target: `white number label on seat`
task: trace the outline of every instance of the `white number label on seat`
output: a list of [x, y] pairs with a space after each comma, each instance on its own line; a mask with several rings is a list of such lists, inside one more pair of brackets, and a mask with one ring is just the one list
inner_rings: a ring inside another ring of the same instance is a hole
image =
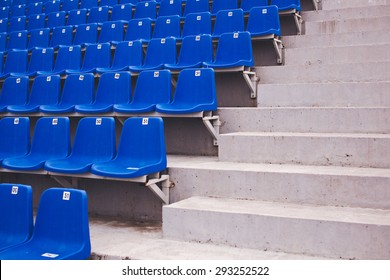
[[64, 191], [63, 194], [63, 198], [61, 199], [66, 200], [70, 200], [70, 192], [66, 191]]
[[58, 118], [54, 118], [53, 120], [52, 118], [52, 125], [57, 125], [58, 123]]
[[11, 194], [15, 195], [18, 194], [18, 186], [12, 186]]
[[15, 118], [14, 120], [14, 124], [17, 125], [19, 124], [19, 118]]
[[142, 125], [148, 125], [148, 122], [149, 118], [143, 118], [142, 121]]
[[101, 125], [102, 123], [102, 118], [97, 118], [95, 123], [97, 124], [95, 125]]

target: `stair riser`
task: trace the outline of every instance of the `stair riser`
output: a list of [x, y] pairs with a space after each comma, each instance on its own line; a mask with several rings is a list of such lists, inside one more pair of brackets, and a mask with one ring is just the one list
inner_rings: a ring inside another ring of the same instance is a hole
[[305, 136], [273, 135], [265, 136], [253, 135], [221, 134], [219, 142], [219, 159], [223, 161], [232, 161], [254, 163], [296, 164], [310, 165], [367, 167], [380, 168], [390, 168], [390, 138], [361, 137], [351, 137], [326, 136], [322, 137], [314, 136]]
[[370, 6], [385, 5], [390, 4], [390, 0], [322, 0], [322, 9], [325, 10], [341, 9], [357, 7], [365, 7]]

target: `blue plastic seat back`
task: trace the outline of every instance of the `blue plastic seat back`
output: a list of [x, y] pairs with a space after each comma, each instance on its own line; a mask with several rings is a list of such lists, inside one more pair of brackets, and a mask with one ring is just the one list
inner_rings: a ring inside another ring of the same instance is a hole
[[70, 149], [70, 122], [68, 117], [43, 117], [38, 119], [34, 129], [29, 157], [32, 158], [38, 157], [39, 159], [43, 159], [47, 160], [59, 158], [64, 158], [69, 155]]
[[56, 104], [59, 102], [61, 85], [60, 84], [60, 75], [45, 76], [37, 76], [34, 80], [27, 105], [47, 105]]
[[44, 29], [35, 29], [31, 31], [30, 32], [30, 36], [27, 47], [30, 50], [34, 48], [46, 48], [49, 46], [50, 36], [50, 29], [46, 28], [42, 28]]
[[68, 14], [67, 25], [72, 25], [76, 26], [80, 24], [86, 24], [87, 22], [87, 9], [80, 9], [76, 10], [71, 10]]
[[26, 7], [25, 3], [16, 4], [14, 0], [11, 10], [11, 17], [18, 17], [23, 16], [25, 15]]
[[41, 14], [35, 14], [28, 17], [27, 30], [41, 29], [45, 27], [46, 19], [46, 18], [45, 14]]
[[[3, 52], [6, 51], [7, 35], [7, 33], [0, 33], [0, 45], [1, 59], [4, 60], [2, 59], [3, 57]], [[0, 61], [1, 65], [2, 66], [3, 62], [3, 61]], [[2, 71], [2, 67], [0, 69], [0, 73]]]
[[134, 6], [140, 1], [138, 0], [119, 0], [119, 3], [122, 4], [132, 4]]
[[107, 6], [98, 6], [100, 7], [95, 7], [91, 8], [88, 16], [87, 21], [89, 23], [103, 23], [109, 20], [109, 7]]
[[160, 39], [156, 38], [151, 40], [148, 45], [143, 66], [146, 67], [152, 67], [164, 64], [172, 64], [176, 63], [176, 41], [173, 37], [164, 38]]
[[110, 67], [111, 59], [111, 47], [109, 43], [103, 43], [101, 44], [92, 44], [87, 46], [86, 49], [82, 66], [81, 71], [84, 72], [94, 71], [96, 68], [100, 67], [105, 68]]
[[111, 15], [110, 20], [112, 21], [116, 21], [123, 20], [128, 22], [129, 21], [132, 19], [132, 5], [130, 4], [118, 4], [113, 6]]
[[164, 16], [177, 15], [182, 16], [182, 0], [162, 0], [160, 3], [159, 11], [158, 12], [158, 16]]
[[185, 16], [191, 13], [197, 13], [206, 12], [210, 12], [209, 0], [187, 0], [186, 3], [183, 14]]
[[80, 0], [80, 4], [79, 8], [82, 9], [84, 8], [89, 10], [90, 9], [94, 7], [99, 6], [98, 1], [99, 0]]
[[188, 14], [185, 18], [182, 34], [182, 38], [183, 37], [191, 35], [210, 34], [212, 33], [212, 25], [211, 16], [210, 12], [203, 12], [205, 13], [200, 13]]
[[109, 105], [124, 103], [128, 103], [130, 99], [131, 91], [131, 76], [129, 72], [121, 72], [115, 73], [108, 72], [110, 73], [103, 73], [99, 80], [98, 87], [96, 93], [95, 104], [111, 104]]
[[81, 48], [78, 44], [73, 46], [68, 46], [60, 47], [56, 58], [54, 70], [55, 72], [59, 71], [70, 70], [80, 70], [81, 64]]
[[142, 40], [148, 41], [151, 39], [152, 35], [152, 23], [151, 19], [147, 18], [142, 18], [144, 19], [133, 19], [129, 21], [128, 27], [126, 31], [125, 40], [125, 41], [129, 41]]
[[205, 35], [187, 36], [183, 38], [178, 60], [178, 64], [185, 65], [191, 65], [196, 64], [202, 62], [211, 62], [213, 59], [213, 52], [212, 39], [210, 35], [204, 34]]
[[268, 35], [273, 34], [279, 36], [281, 35], [281, 30], [279, 17], [278, 10], [277, 6], [271, 5], [272, 6], [258, 7], [252, 8], [249, 14], [248, 22], [247, 27], [247, 31], [251, 33], [251, 36], [257, 36]]
[[26, 9], [26, 15], [29, 16], [33, 15], [40, 14], [43, 12], [43, 3], [41, 2], [34, 2], [27, 4]]
[[0, 9], [0, 18], [8, 18], [9, 14], [9, 11], [10, 7], [8, 6], [2, 6], [0, 5], [1, 6]]
[[26, 30], [21, 30], [23, 31], [18, 31], [10, 32], [9, 35], [8, 43], [7, 48], [9, 50], [25, 50], [27, 47], [28, 35], [28, 31]]
[[81, 24], [76, 27], [76, 31], [74, 36], [73, 43], [75, 45], [94, 44], [97, 42], [98, 36], [98, 26], [95, 22], [91, 24]]
[[250, 34], [249, 32], [239, 32], [235, 33], [228, 33], [222, 34], [219, 40], [218, 44], [215, 58], [215, 62], [221, 64], [230, 64], [235, 63], [242, 64], [242, 66], [253, 66], [254, 62], [253, 57], [252, 44]]
[[135, 19], [145, 18], [149, 18], [153, 20], [156, 19], [157, 15], [157, 12], [156, 7], [157, 3], [154, 1], [146, 1], [144, 2], [140, 2], [136, 4], [135, 11], [133, 17]]
[[172, 37], [179, 38], [181, 37], [180, 16], [178, 15], [174, 15], [170, 16], [159, 16], [156, 21], [155, 24], [152, 38], [161, 38]]
[[270, 3], [270, 5], [275, 5], [278, 7], [279, 11], [284, 11], [288, 10], [295, 9], [298, 11], [302, 10], [301, 9], [301, 5], [300, 0], [271, 0]]
[[61, 1], [57, 0], [49, 0], [51, 1], [44, 2], [43, 6], [45, 14], [50, 14], [48, 13], [56, 12], [60, 11]]
[[214, 15], [216, 15], [219, 11], [224, 10], [228, 10], [237, 9], [238, 7], [238, 0], [213, 0], [211, 9], [211, 13]]
[[6, 18], [1, 18], [0, 21], [0, 32], [3, 33], [7, 33], [8, 31], [8, 19]]
[[73, 43], [73, 27], [71, 26], [64, 26], [60, 27], [57, 27], [53, 28], [51, 39], [49, 46], [52, 47], [57, 48], [60, 46], [71, 46]]
[[65, 11], [77, 10], [79, 7], [79, 0], [62, 0], [62, 10]]
[[160, 71], [146, 70], [148, 71], [143, 71], [139, 74], [134, 92], [133, 103], [152, 104], [169, 103], [171, 98], [171, 74], [169, 70], [158, 70]]
[[155, 172], [166, 169], [166, 150], [164, 132], [164, 126], [162, 118], [155, 117], [151, 118], [134, 117], [126, 120], [123, 126], [116, 160], [125, 164], [130, 167], [141, 167], [151, 165], [157, 165]]
[[66, 12], [64, 11], [58, 11], [60, 12], [55, 12], [47, 14], [47, 23], [46, 27], [51, 28], [53, 28], [59, 26], [65, 26], [66, 20]]
[[72, 74], [67, 76], [65, 80], [63, 88], [61, 97], [60, 104], [67, 105], [72, 105], [87, 104], [92, 103], [93, 98], [94, 94], [94, 75], [91, 73], [86, 73], [84, 74]]
[[70, 157], [74, 160], [84, 161], [88, 161], [91, 163], [104, 162], [113, 159], [116, 153], [116, 141], [115, 122], [113, 117], [87, 117], [81, 119], [78, 123], [75, 136], [74, 143]]
[[31, 75], [33, 72], [40, 71], [52, 71], [54, 63], [54, 50], [51, 48], [44, 48], [40, 49], [40, 48], [32, 51], [27, 73]]
[[226, 33], [237, 32], [246, 30], [245, 29], [244, 18], [244, 14], [242, 9], [236, 9], [232, 10], [222, 10], [217, 13], [214, 27], [213, 36], [219, 37], [221, 34]]
[[[2, 136], [0, 139], [0, 164], [4, 158], [17, 157], [24, 156], [29, 152], [30, 148], [30, 123], [29, 118], [25, 117], [5, 117], [0, 120], [0, 132]], [[23, 94], [15, 93], [14, 94], [21, 95]]]
[[254, 7], [263, 6], [268, 6], [269, 2], [269, 0], [241, 0], [240, 8], [246, 13], [249, 13], [250, 9]]
[[124, 41], [119, 43], [116, 47], [116, 48], [112, 64], [113, 69], [114, 68], [119, 68], [131, 66], [141, 66], [143, 61], [143, 57], [142, 42], [140, 41]]
[[[26, 250], [36, 257], [42, 259], [72, 259], [76, 260], [87, 259], [90, 255], [91, 250], [89, 229], [88, 210], [88, 201], [87, 194], [84, 190], [80, 190], [63, 188], [50, 188], [43, 192], [41, 196], [38, 208], [35, 225], [31, 241], [25, 246], [31, 246], [31, 250]], [[31, 256], [25, 256], [27, 260]]]
[[[0, 72], [1, 74], [3, 70], [4, 58], [4, 54], [1, 50], [0, 53]], [[0, 44], [1, 42], [1, 35], [0, 37]]]
[[0, 96], [0, 107], [4, 106], [13, 105], [21, 105], [26, 104], [28, 99], [29, 85], [29, 78], [25, 76], [20, 77], [9, 77], [5, 79], [3, 84], [2, 89]]
[[4, 65], [3, 74], [16, 73], [25, 73], [27, 69], [28, 61], [28, 51], [26, 50], [16, 50], [14, 51], [10, 51], [7, 55], [6, 60]]
[[202, 69], [185, 69], [181, 71], [178, 78], [177, 85], [172, 104], [182, 104], [192, 106], [196, 106], [206, 104], [210, 106], [209, 110], [215, 110], [217, 106], [215, 79], [214, 70], [209, 68], [204, 68]]
[[18, 184], [0, 184], [0, 252], [10, 247], [24, 243], [30, 238], [33, 230], [33, 215], [32, 194], [32, 190], [31, 186]]
[[99, 43], [104, 43], [108, 42], [117, 43], [121, 41], [123, 41], [124, 35], [124, 26], [123, 22], [119, 21], [114, 21], [116, 22], [106, 22], [102, 25], [98, 40]]
[[105, 6], [112, 7], [117, 4], [118, 4], [118, 0], [101, 0], [100, 2], [100, 6]]

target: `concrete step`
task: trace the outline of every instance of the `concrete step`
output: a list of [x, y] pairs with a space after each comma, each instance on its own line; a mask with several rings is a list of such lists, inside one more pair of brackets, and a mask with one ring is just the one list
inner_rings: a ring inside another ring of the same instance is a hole
[[390, 107], [390, 81], [384, 81], [382, 82], [345, 82], [323, 83], [296, 83], [264, 84], [260, 83], [258, 86], [258, 95], [257, 100], [258, 106], [265, 107], [269, 106], [274, 107], [295, 107], [293, 106], [302, 107], [364, 107]]
[[301, 13], [303, 18], [305, 22], [316, 21], [325, 20], [323, 21], [330, 20], [340, 20], [351, 19], [366, 18], [388, 16], [390, 13], [390, 5], [376, 5], [375, 6], [353, 7], [349, 8], [328, 10], [308, 11], [304, 11]]
[[286, 36], [282, 38], [284, 44], [286, 49], [293, 48], [327, 47], [361, 45], [371, 45], [375, 43], [380, 44], [386, 44], [390, 43], [390, 32], [376, 31], [365, 31], [355, 30], [354, 32], [335, 34], [318, 34], [312, 35], [290, 36]]
[[320, 64], [322, 63], [307, 65], [285, 66], [277, 66], [255, 67], [257, 74], [260, 79], [260, 83], [265, 84], [295, 83], [344, 82], [353, 82], [357, 81], [361, 82], [384, 81], [390, 81], [390, 63], [386, 62], [369, 62], [367, 63], [355, 63], [333, 64]]
[[353, 134], [331, 133], [299, 133], [277, 132], [238, 132], [234, 133], [221, 134], [219, 141], [219, 160], [226, 161], [257, 163], [286, 164], [317, 165], [322, 166], [344, 166], [378, 168], [390, 168], [390, 135], [386, 134]]
[[251, 259], [266, 260], [273, 259], [277, 260], [306, 259], [321, 259], [320, 257], [310, 256], [302, 254], [293, 254], [280, 252], [262, 251], [251, 249], [237, 248], [221, 245], [192, 243], [174, 240], [163, 239], [161, 223], [135, 222], [128, 221], [108, 220], [92, 218], [90, 221], [90, 231], [92, 251], [91, 259], [98, 260], [230, 260], [228, 259], [241, 260]]
[[185, 241], [228, 245], [234, 247], [248, 248], [266, 250], [311, 254], [334, 258], [367, 259], [390, 259], [390, 211], [341, 207], [309, 206], [294, 204], [277, 203], [219, 198], [193, 197], [188, 199], [163, 207], [163, 229], [164, 237]]
[[375, 62], [390, 62], [390, 44], [377, 44], [373, 45], [364, 45], [337, 47], [325, 47], [303, 48], [285, 48], [285, 66], [296, 65], [328, 64], [343, 63], [347, 63], [354, 62], [352, 63]]
[[360, 7], [380, 6], [381, 5], [390, 5], [390, 0], [321, 0], [321, 5], [323, 10], [345, 9], [347, 8]]
[[360, 31], [381, 31], [381, 29], [383, 33], [390, 29], [390, 16], [385, 16], [381, 17], [375, 17], [352, 19], [329, 20], [321, 21], [313, 21], [305, 22], [305, 29], [304, 34], [334, 34], [352, 32], [359, 30]]
[[343, 108], [307, 107], [279, 107], [233, 108], [221, 108], [217, 111], [223, 126], [220, 127], [220, 133], [241, 132], [303, 132], [326, 133], [390, 133], [390, 107], [384, 108], [359, 108], [355, 107]]
[[219, 161], [217, 157], [201, 157], [177, 156], [169, 155], [168, 164], [170, 178], [175, 187], [170, 190], [170, 202], [173, 203], [194, 196], [207, 196], [294, 203], [310, 205], [322, 205], [382, 209], [390, 210], [390, 169], [319, 166], [289, 165], [270, 164], [243, 163]]

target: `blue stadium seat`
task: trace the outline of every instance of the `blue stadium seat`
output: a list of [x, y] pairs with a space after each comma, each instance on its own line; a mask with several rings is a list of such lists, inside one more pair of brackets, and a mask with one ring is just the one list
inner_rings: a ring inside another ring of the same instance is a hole
[[43, 11], [43, 3], [41, 2], [30, 2], [32, 3], [28, 3], [26, 7], [26, 16], [36, 15], [37, 14], [41, 14]]
[[33, 207], [32, 202], [33, 198], [31, 186], [19, 184], [8, 184], [2, 183], [0, 186], [0, 225], [1, 223], [0, 232], [0, 252], [13, 247], [13, 246], [22, 244], [28, 240], [29, 240], [33, 230]]
[[0, 21], [0, 33], [7, 33], [8, 31], [8, 18], [1, 18]]
[[44, 118], [39, 118], [35, 126], [30, 150], [28, 154], [24, 156], [18, 157], [5, 158], [2, 164], [4, 168], [15, 170], [38, 170], [43, 168], [45, 161], [53, 159], [58, 159], [67, 157], [70, 150], [70, 129], [69, 118], [65, 117], [42, 117]]
[[160, 39], [153, 39], [149, 42], [146, 53], [144, 62], [142, 66], [132, 66], [128, 69], [133, 72], [139, 72], [145, 70], [158, 70], [163, 68], [165, 64], [176, 64], [176, 40], [171, 37]]
[[212, 2], [211, 13], [212, 15], [216, 15], [219, 11], [224, 10], [228, 10], [237, 9], [238, 7], [238, 0], [213, 0]]
[[111, 15], [110, 20], [111, 21], [122, 21], [127, 24], [132, 18], [132, 7], [134, 7], [130, 4], [118, 4], [113, 6]]
[[25, 243], [0, 252], [0, 259], [5, 260], [80, 260], [89, 258], [91, 251], [88, 216], [88, 201], [87, 194], [84, 190], [80, 190], [63, 188], [51, 188], [44, 191], [41, 196], [36, 217], [35, 225], [31, 239]]
[[39, 76], [35, 78], [32, 86], [28, 101], [25, 105], [11, 105], [7, 107], [7, 111], [15, 114], [16, 113], [22, 114], [23, 113], [28, 113], [39, 112], [39, 105], [45, 105], [56, 104], [59, 102], [60, 94], [60, 76], [56, 75], [51, 76]]
[[73, 10], [77, 10], [79, 7], [79, 0], [62, 0], [62, 8], [61, 10], [69, 12], [69, 11]]
[[270, 3], [272, 5], [276, 5], [280, 11], [294, 10], [301, 11], [301, 5], [300, 0], [271, 0]]
[[212, 69], [202, 68], [204, 69], [185, 69], [181, 71], [178, 78], [177, 85], [172, 103], [168, 104], [159, 104], [155, 107], [157, 112], [169, 114], [186, 114], [204, 111], [213, 111], [217, 109], [217, 104], [214, 70]]
[[204, 63], [204, 67], [219, 68], [232, 68], [242, 66], [253, 67], [254, 63], [251, 38], [250, 33], [245, 31], [246, 32], [228, 33], [222, 34], [219, 40], [216, 53], [215, 60], [210, 63]]
[[25, 3], [21, 4], [17, 4], [14, 2], [10, 11], [11, 18], [12, 17], [16, 17], [25, 16], [26, 12], [26, 7]]
[[164, 38], [169, 37], [180, 38], [181, 36], [180, 16], [178, 15], [172, 15], [170, 16], [159, 16], [156, 20], [153, 33], [152, 38]]
[[182, 15], [182, 0], [162, 0], [160, 3], [158, 14], [159, 18], [160, 16], [164, 16], [177, 15], [181, 17]]
[[133, 95], [133, 99], [131, 103], [127, 104], [114, 104], [114, 111], [120, 113], [142, 113], [151, 112], [155, 111], [156, 104], [165, 103], [169, 103], [171, 98], [171, 74], [169, 70], [151, 71], [142, 71], [139, 75], [137, 80], [135, 89]]
[[123, 22], [119, 21], [115, 21], [115, 22], [104, 22], [101, 28], [98, 40], [98, 43], [104, 43], [108, 42], [115, 45], [120, 42], [123, 41], [124, 35], [124, 26]]
[[245, 29], [244, 18], [244, 14], [242, 9], [236, 9], [232, 10], [222, 10], [217, 13], [214, 27], [213, 34], [212, 35], [213, 39], [219, 39], [222, 34], [225, 33], [230, 33], [244, 31]]
[[44, 168], [48, 171], [57, 173], [78, 174], [89, 172], [92, 164], [109, 161], [114, 158], [116, 151], [115, 122], [113, 117], [87, 117], [81, 119], [78, 123], [74, 139], [74, 143], [71, 153], [67, 158], [63, 159], [46, 161]]
[[82, 24], [78, 25], [75, 29], [75, 33], [73, 41], [74, 46], [75, 45], [79, 45], [83, 47], [89, 44], [94, 44], [97, 42], [98, 36], [98, 26], [95, 22], [91, 24]]
[[81, 48], [78, 44], [73, 46], [64, 46], [59, 48], [55, 62], [55, 65], [53, 71], [38, 71], [37, 75], [50, 75], [65, 74], [66, 69], [67, 70], [80, 70], [81, 64]]
[[187, 36], [183, 38], [177, 63], [175, 64], [165, 64], [163, 67], [175, 71], [179, 71], [186, 68], [197, 68], [202, 67], [204, 62], [212, 62], [213, 58], [213, 49], [211, 36], [207, 34], [203, 35]]
[[57, 0], [52, 0], [44, 2], [43, 7], [45, 15], [46, 14], [52, 13], [60, 11], [61, 3], [61, 1]]
[[111, 61], [111, 45], [108, 43], [103, 43], [101, 44], [91, 44], [87, 46], [84, 55], [82, 66], [79, 70], [74, 70], [70, 69], [65, 71], [66, 74], [85, 73], [96, 73], [96, 68], [100, 67], [105, 68], [110, 67]]
[[141, 19], [133, 19], [129, 21], [125, 37], [125, 41], [131, 41], [140, 40], [145, 43], [149, 42], [152, 36], [152, 20], [148, 18], [145, 18]]
[[49, 46], [54, 48], [56, 49], [60, 47], [61, 46], [71, 46], [73, 43], [73, 26], [63, 26], [61, 27], [57, 27], [53, 28], [52, 33], [52, 34]]
[[45, 28], [41, 29], [35, 29], [31, 31], [30, 32], [30, 37], [28, 41], [27, 48], [30, 51], [36, 48], [46, 48], [49, 46], [50, 38], [50, 29], [48, 28]]
[[98, 2], [98, 0], [80, 0], [80, 4], [79, 7], [80, 9], [84, 9], [84, 8], [88, 10], [99, 5]]
[[21, 30], [23, 31], [18, 31], [10, 32], [8, 35], [8, 39], [7, 50], [23, 50], [27, 49], [28, 33], [28, 31], [26, 30]]
[[0, 73], [2, 70], [3, 62], [3, 58], [4, 52], [6, 52], [7, 37], [7, 33], [0, 33], [0, 67], [1, 65], [0, 69]]
[[103, 23], [108, 21], [109, 17], [109, 12], [110, 10], [108, 6], [101, 6], [97, 7], [94, 7], [90, 9], [89, 14], [87, 19], [87, 23], [97, 23], [100, 25]]
[[127, 70], [130, 66], [142, 66], [143, 56], [142, 42], [138, 40], [139, 41], [124, 41], [119, 43], [116, 47], [111, 67], [101, 68], [97, 68], [96, 71], [97, 73], [114, 72], [123, 71]]
[[134, 6], [135, 8], [135, 5], [140, 1], [138, 0], [119, 0], [119, 3], [122, 4], [130, 4]]
[[[28, 68], [26, 72], [22, 74], [17, 74], [17, 76], [24, 75], [32, 77], [32, 76], [36, 76], [38, 71], [52, 71], [54, 62], [54, 50], [51, 48], [38, 48], [40, 49], [35, 49], [31, 52], [31, 56], [29, 62]], [[11, 76], [14, 76], [16, 74], [11, 73]]]
[[1, 19], [6, 18], [8, 18], [9, 14], [9, 6], [4, 6], [0, 7], [0, 17]]
[[112, 7], [118, 4], [118, 0], [100, 0], [100, 6], [105, 6]]
[[203, 13], [197, 13], [189, 14], [185, 17], [184, 22], [183, 30], [182, 33], [182, 37], [185, 37], [191, 35], [212, 34], [212, 28], [211, 13], [209, 12], [205, 12]]
[[123, 126], [117, 154], [114, 159], [105, 163], [100, 163], [92, 165], [91, 172], [97, 175], [110, 177], [123, 178], [134, 178], [165, 170], [167, 166], [163, 119], [159, 118], [150, 118], [134, 117], [126, 120]]
[[264, 36], [273, 35], [281, 36], [281, 32], [280, 23], [277, 6], [271, 5], [272, 6], [258, 7], [252, 8], [249, 14], [248, 22], [247, 27], [247, 31], [250, 32], [252, 38], [255, 37], [260, 37]]
[[240, 8], [243, 9], [244, 13], [247, 14], [249, 13], [250, 9], [252, 9], [254, 7], [264, 6], [268, 6], [269, 4], [269, 0], [241, 0]]
[[0, 120], [0, 132], [2, 136], [0, 139], [0, 165], [5, 158], [21, 157], [27, 155], [30, 150], [30, 122], [28, 117], [5, 117]]
[[154, 1], [147, 1], [143, 2], [138, 2], [136, 5], [133, 17], [135, 19], [146, 18], [150, 18], [151, 20], [155, 20], [157, 16], [157, 3]]
[[183, 16], [187, 16], [188, 14], [193, 13], [210, 12], [209, 0], [187, 0], [186, 3], [183, 14]]
[[111, 112], [114, 104], [127, 103], [129, 102], [131, 94], [131, 76], [129, 72], [109, 72], [105, 73], [100, 77], [95, 99], [92, 104], [80, 105], [75, 105], [75, 111], [77, 112], [89, 114]]
[[28, 99], [29, 85], [29, 78], [25, 76], [23, 77], [9, 77], [5, 79], [2, 88], [0, 95], [0, 112], [6, 112], [7, 106], [12, 105], [22, 105], [26, 104]]
[[83, 74], [76, 74], [68, 75], [65, 80], [62, 92], [60, 101], [58, 104], [50, 105], [40, 105], [40, 111], [44, 113], [53, 114], [57, 114], [68, 113], [73, 112], [76, 105], [87, 104], [91, 104], [93, 100], [94, 94], [94, 75], [91, 73], [87, 73]]
[[67, 25], [71, 25], [75, 27], [78, 25], [87, 23], [87, 9], [79, 9], [77, 10], [70, 10], [68, 14]]
[[0, 79], [6, 78], [6, 77], [10, 76], [11, 73], [16, 74], [21, 73], [25, 73], [27, 69], [28, 61], [28, 51], [26, 50], [17, 50], [13, 51], [10, 51], [7, 55], [3, 70], [1, 74], [0, 75]]
[[27, 30], [31, 31], [32, 30], [37, 29], [41, 29], [45, 27], [46, 23], [46, 18], [45, 14], [41, 13], [42, 14], [37, 14], [31, 15], [28, 17]]
[[55, 12], [47, 14], [47, 20], [46, 27], [51, 28], [51, 29], [55, 27], [61, 26], [65, 26], [66, 20], [66, 12], [64, 11], [58, 11], [60, 12]]

